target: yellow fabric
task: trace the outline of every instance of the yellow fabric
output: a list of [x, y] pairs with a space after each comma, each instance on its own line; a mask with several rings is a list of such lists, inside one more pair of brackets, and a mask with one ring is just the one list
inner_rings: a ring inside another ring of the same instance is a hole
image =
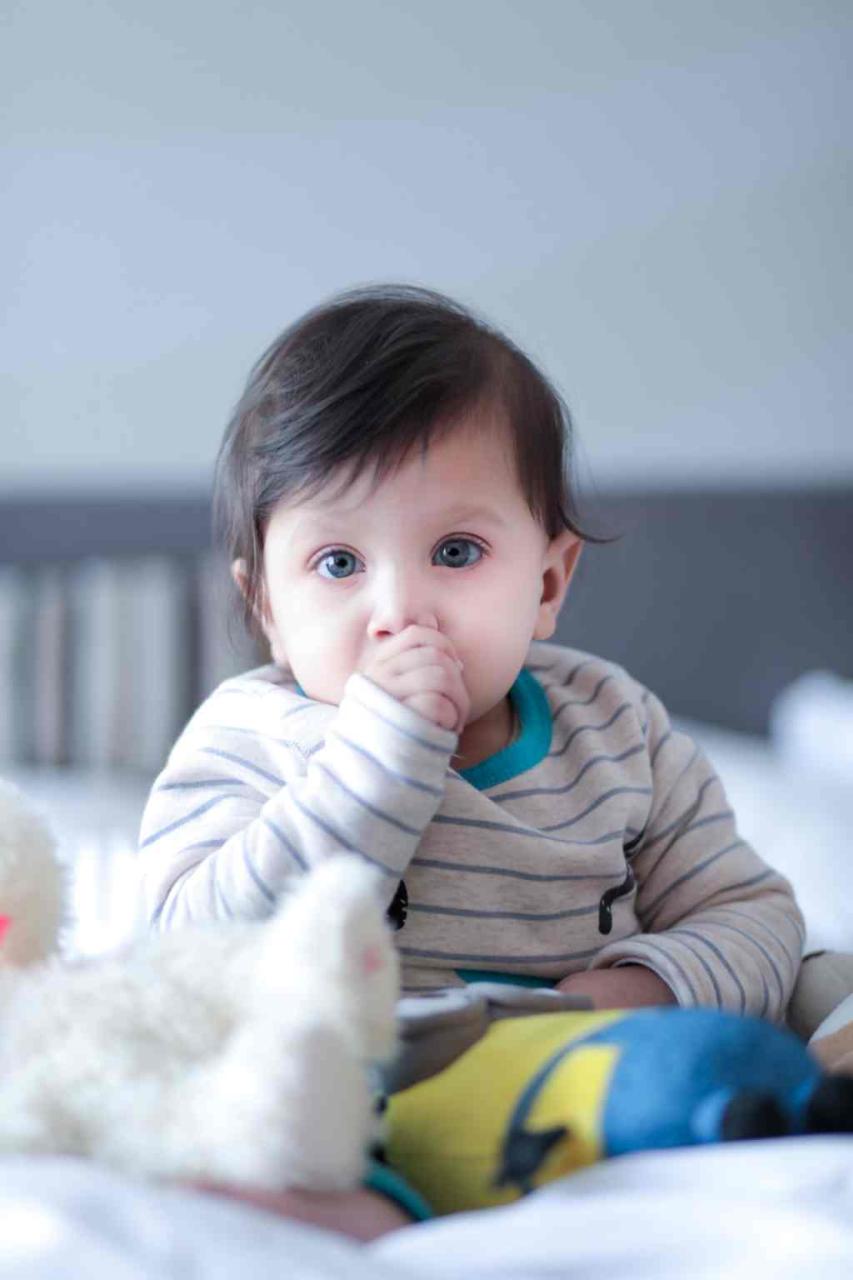
[[[513, 1112], [528, 1083], [553, 1055], [572, 1042], [625, 1016], [622, 1010], [598, 1012], [564, 1012], [505, 1019], [492, 1024], [483, 1038], [440, 1073], [390, 1097], [387, 1114], [388, 1132], [387, 1154], [391, 1164], [419, 1191], [438, 1214], [509, 1203], [524, 1194], [520, 1185], [496, 1186], [495, 1181], [503, 1163], [504, 1144]], [[564, 1125], [569, 1132], [551, 1147], [529, 1180], [535, 1187], [600, 1158], [601, 1113], [619, 1050], [610, 1046], [582, 1046], [560, 1059], [535, 1092], [524, 1126], [526, 1132], [540, 1133]]]

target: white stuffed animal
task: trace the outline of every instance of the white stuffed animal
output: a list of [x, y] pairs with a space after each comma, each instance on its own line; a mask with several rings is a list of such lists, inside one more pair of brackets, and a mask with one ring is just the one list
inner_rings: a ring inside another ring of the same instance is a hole
[[292, 1187], [342, 1191], [359, 1185], [377, 1124], [371, 1086], [372, 1065], [391, 1060], [395, 1051], [399, 964], [377, 891], [379, 875], [353, 856], [336, 856], [297, 882], [268, 921], [193, 928], [141, 940], [120, 955], [75, 963], [59, 957], [57, 943], [65, 894], [51, 834], [11, 784], [0, 782], [0, 1153], [66, 1153], [91, 1156], [133, 1175], [175, 1179], [201, 1178], [269, 1190]]

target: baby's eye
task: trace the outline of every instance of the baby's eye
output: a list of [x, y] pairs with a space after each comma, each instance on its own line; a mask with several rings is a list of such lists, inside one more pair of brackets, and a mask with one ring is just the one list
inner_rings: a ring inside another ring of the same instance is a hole
[[461, 552], [457, 549], [466, 544], [478, 551], [480, 559], [484, 552], [483, 547], [472, 539], [464, 537], [453, 537], [442, 542], [439, 555], [444, 548], [451, 548], [450, 552], [443, 560], [443, 564], [449, 567], [455, 567], [461, 565], [466, 566], [477, 561], [470, 561], [466, 559], [464, 551]]
[[[441, 555], [445, 548], [451, 549], [442, 558], [443, 567], [466, 567], [478, 561], [469, 559], [464, 547], [475, 548], [480, 559], [485, 552], [483, 546], [471, 538], [463, 537], [451, 537], [442, 543], [437, 554]], [[343, 548], [333, 548], [316, 560], [315, 567], [319, 571], [320, 567], [330, 563], [329, 575], [321, 572], [320, 576], [333, 580], [341, 580], [352, 575], [346, 572], [348, 561], [355, 561], [359, 560], [353, 553]]]
[[[345, 569], [347, 559], [352, 560], [356, 559], [353, 553], [341, 548], [336, 548], [324, 554], [316, 563], [316, 567], [319, 571], [320, 566], [324, 565], [328, 562], [332, 562], [333, 569], [330, 575], [332, 579], [338, 579], [349, 575], [337, 572], [338, 569]], [[319, 575], [325, 577], [325, 574]]]

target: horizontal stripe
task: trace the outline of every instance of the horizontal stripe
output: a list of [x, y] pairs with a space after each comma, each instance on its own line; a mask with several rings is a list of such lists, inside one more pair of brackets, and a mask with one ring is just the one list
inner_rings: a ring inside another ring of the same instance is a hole
[[[394, 938], [401, 954], [403, 987], [455, 984], [457, 967], [507, 972], [542, 967], [553, 977], [588, 964], [644, 964], [675, 989], [679, 1000], [781, 1017], [793, 986], [805, 926], [786, 885], [741, 837], [713, 767], [689, 736], [673, 727], [660, 701], [616, 664], [547, 642], [535, 642], [509, 694], [521, 722], [515, 740], [469, 769], [452, 767], [460, 739], [403, 706], [374, 681], [348, 681], [339, 707], [306, 698], [290, 672], [269, 664], [230, 682], [208, 697], [170, 755], [143, 814], [140, 870], [150, 917], [163, 929], [214, 919], [255, 919], [269, 912], [289, 881], [343, 851], [377, 867], [393, 886], [407, 881], [410, 912]], [[185, 875], [190, 840], [213, 842]], [[603, 920], [616, 935], [598, 933]]]
[[[576, 677], [583, 671], [597, 665], [598, 660], [590, 657], [577, 664], [568, 674], [561, 687], [566, 690], [573, 684]], [[540, 664], [535, 661], [529, 661], [525, 664], [527, 670], [536, 675], [549, 677], [553, 671], [550, 664]]]
[[[710, 949], [726, 970], [739, 990], [740, 998], [740, 1011], [744, 1013], [746, 1006], [746, 995], [739, 978], [719, 947], [705, 934], [693, 929], [688, 929], [681, 927], [669, 931], [669, 936], [679, 938], [688, 937], [693, 939], [701, 945]], [[715, 989], [718, 1003], [722, 1007], [723, 999], [713, 970], [707, 964], [707, 960], [702, 961], [708, 971]]]
[[718, 918], [715, 922], [717, 928], [728, 928], [743, 938], [751, 945], [757, 948], [766, 960], [778, 986], [780, 1000], [784, 1000], [784, 985], [782, 981], [781, 974], [772, 956], [757, 938], [750, 933]]
[[544, 826], [540, 829], [546, 832], [565, 829], [581, 821], [591, 813], [595, 811], [603, 804], [615, 797], [628, 794], [641, 795], [652, 795], [652, 788], [645, 786], [624, 786], [611, 789], [595, 799], [580, 813], [571, 819], [557, 824]]
[[229, 786], [238, 786], [242, 785], [248, 788], [249, 784], [243, 783], [238, 779], [228, 776], [229, 777], [210, 778], [188, 781], [165, 783], [153, 788], [162, 792], [192, 790], [202, 788]]
[[215, 806], [225, 799], [236, 798], [230, 794], [215, 796], [183, 817], [175, 820], [141, 841], [140, 848], [145, 849], [156, 843], [164, 837], [181, 828], [188, 823], [209, 812]]
[[616, 678], [614, 673], [609, 673], [600, 678], [594, 689], [586, 699], [580, 699], [570, 700], [556, 705], [554, 709], [555, 713], [554, 720], [558, 721], [563, 711], [568, 708], [586, 707], [592, 705], [597, 699], [602, 688]]
[[432, 742], [427, 738], [410, 730], [404, 728], [393, 718], [383, 714], [375, 707], [358, 698], [359, 705], [372, 716], [379, 721], [393, 729], [395, 733], [425, 749], [442, 755], [446, 754], [446, 749]]
[[251, 879], [266, 900], [271, 903], [275, 903], [276, 897], [260, 875], [254, 865], [244, 842], [244, 846], [242, 851], [243, 857], [243, 862]]
[[270, 744], [287, 748], [300, 753], [302, 752], [302, 746], [295, 738], [281, 737], [258, 729], [245, 726], [218, 724], [207, 724], [206, 729], [214, 733], [235, 733], [251, 738], [262, 744]]
[[605, 883], [612, 879], [622, 880], [624, 872], [612, 873], [603, 872], [598, 874], [580, 873], [538, 873], [494, 866], [473, 864], [415, 857], [412, 861], [412, 865], [457, 873], [502, 876], [528, 881], [548, 883], [569, 881]]
[[731, 851], [743, 847], [744, 842], [740, 838], [729, 843], [722, 849], [710, 855], [688, 871], [677, 877], [651, 902], [644, 906], [644, 916], [648, 928], [652, 926], [659, 913], [656, 908], [680, 887], [701, 873]]
[[640, 963], [651, 969], [672, 989], [680, 985], [685, 986], [692, 1003], [698, 1003], [698, 993], [689, 973], [674, 955], [671, 947], [661, 943], [658, 939], [664, 939], [669, 935], [656, 935], [642, 934], [611, 945], [606, 951], [629, 953], [626, 959], [616, 960], [614, 968], [623, 964]]
[[624, 830], [618, 828], [597, 837], [589, 839], [565, 839], [553, 835], [549, 832], [529, 826], [479, 819], [470, 819], [455, 815], [447, 815], [437, 814], [433, 820], [436, 825], [470, 828], [492, 832], [498, 832], [518, 838], [537, 838], [542, 841], [549, 841], [567, 848], [580, 848], [595, 847], [623, 838]]
[[368, 759], [379, 768], [382, 772], [409, 787], [433, 795], [440, 796], [444, 793], [438, 788], [429, 785], [414, 777], [405, 775], [387, 765], [377, 756], [336, 729], [330, 728], [328, 735], [344, 743], [347, 747]]
[[557, 912], [545, 913], [517, 912], [495, 910], [482, 910], [448, 907], [423, 903], [414, 903], [410, 901], [408, 907], [409, 912], [470, 918], [549, 921], [573, 918], [598, 913], [598, 900], [592, 906], [578, 907]]
[[668, 730], [659, 740], [650, 756], [650, 765], [654, 771], [658, 756], [665, 745], [673, 739], [673, 730]]
[[565, 743], [559, 750], [549, 753], [549, 759], [558, 758], [564, 755], [569, 748], [582, 733], [602, 733], [612, 726], [626, 711], [630, 710], [630, 703], [625, 702], [613, 713], [609, 719], [599, 724], [582, 725], [571, 732]]
[[[777, 873], [770, 868], [752, 877], [727, 884], [717, 885], [703, 898], [695, 900], [694, 914], [698, 914], [709, 908], [713, 909], [716, 904], [715, 900], [724, 894], [749, 888], [773, 878], [777, 878]], [[720, 902], [719, 906], [730, 905]]]
[[295, 805], [299, 810], [329, 836], [339, 844], [341, 850], [357, 854], [386, 874], [398, 874], [380, 860], [368, 854], [350, 842], [337, 830], [330, 824], [316, 814], [305, 805], [294, 795], [292, 798]]
[[399, 950], [401, 955], [446, 961], [451, 964], [473, 962], [492, 964], [545, 964], [568, 963], [578, 960], [588, 959], [597, 953], [598, 948], [574, 952], [541, 955], [464, 953], [450, 953], [436, 950], [418, 949], [400, 945]]
[[556, 796], [568, 794], [578, 785], [593, 766], [603, 763], [620, 763], [636, 755], [643, 753], [644, 749], [641, 744], [636, 744], [617, 754], [604, 754], [596, 756], [587, 761], [571, 781], [564, 785], [530, 788], [523, 790], [507, 792], [493, 793], [492, 798], [497, 802], [503, 803], [509, 800], [526, 799], [533, 796], [546, 795]]
[[251, 771], [280, 787], [285, 786], [285, 780], [279, 776], [234, 753], [211, 747], [202, 747], [202, 752], [227, 760]]
[[[647, 840], [647, 847], [651, 847], [673, 833], [679, 834], [682, 828], [699, 812], [704, 794], [707, 789], [717, 778], [712, 777], [706, 779], [696, 795], [674, 820]], [[648, 821], [648, 829], [653, 830], [660, 813], [667, 805], [675, 789], [675, 785], [668, 790], [666, 799]]]
[[799, 969], [799, 957], [795, 958], [784, 944], [775, 931], [771, 930], [764, 920], [757, 919], [734, 907], [728, 903], [718, 905], [715, 910], [718, 917], [725, 912], [748, 923], [751, 927], [756, 928], [767, 935], [781, 948], [786, 964], [790, 966], [792, 979], [796, 979]]
[[420, 833], [417, 828], [403, 822], [391, 814], [371, 804], [351, 788], [345, 785], [332, 768], [319, 761], [317, 766], [333, 783], [337, 787], [359, 805], [381, 821], [386, 822], [400, 830], [412, 835], [419, 835]]
[[276, 838], [280, 842], [297, 865], [303, 872], [308, 870], [309, 864], [297, 848], [280, 827], [264, 813], [261, 819], [267, 829], [271, 831]]

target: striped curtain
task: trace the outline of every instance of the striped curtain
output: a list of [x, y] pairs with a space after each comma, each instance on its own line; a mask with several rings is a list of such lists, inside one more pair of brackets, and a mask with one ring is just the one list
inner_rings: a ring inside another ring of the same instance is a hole
[[245, 635], [238, 617], [229, 621], [233, 591], [223, 560], [210, 553], [189, 556], [95, 557], [69, 563], [31, 566], [0, 564], [0, 764], [122, 768], [150, 773], [160, 770], [176, 737], [196, 706], [222, 679], [269, 660]]

